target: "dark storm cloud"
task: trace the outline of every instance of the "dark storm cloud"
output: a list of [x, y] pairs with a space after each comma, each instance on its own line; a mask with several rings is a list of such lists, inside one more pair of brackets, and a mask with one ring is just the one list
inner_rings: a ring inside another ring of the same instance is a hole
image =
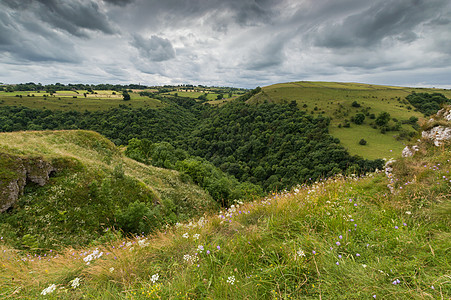
[[26, 0], [7, 0], [3, 3], [14, 10], [10, 13], [19, 16], [20, 22], [20, 16], [29, 13], [34, 19], [47, 23], [53, 28], [63, 30], [73, 35], [87, 37], [87, 31], [99, 31], [108, 34], [115, 33], [106, 15], [100, 11], [99, 5], [93, 1], [85, 1], [73, 0], [69, 1], [57, 0], [38, 0], [34, 1]]
[[152, 35], [150, 39], [145, 39], [140, 36], [134, 35], [132, 45], [136, 47], [139, 51], [139, 52], [142, 57], [150, 59], [151, 61], [160, 62], [164, 61], [169, 60], [175, 57], [175, 52], [171, 42], [167, 39]]
[[105, 2], [110, 3], [114, 5], [121, 6], [126, 6], [126, 5], [131, 3], [135, 0], [102, 0]]
[[410, 42], [415, 41], [418, 37], [414, 29], [419, 25], [430, 20], [439, 13], [447, 6], [449, 0], [391, 0], [389, 1], [376, 1], [369, 7], [361, 12], [350, 15], [341, 20], [326, 21], [315, 34], [315, 45], [328, 48], [363, 47], [372, 47], [379, 44], [384, 38], [389, 38], [405, 42]]

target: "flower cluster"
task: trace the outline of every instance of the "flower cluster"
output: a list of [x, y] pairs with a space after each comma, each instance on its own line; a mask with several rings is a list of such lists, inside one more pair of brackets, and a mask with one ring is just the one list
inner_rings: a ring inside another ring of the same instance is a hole
[[82, 259], [87, 263], [85, 264], [89, 265], [91, 261], [100, 258], [103, 254], [103, 252], [101, 252], [96, 248], [92, 253], [88, 255], [84, 258]]
[[78, 278], [73, 279], [70, 283], [71, 283], [71, 287], [75, 289], [76, 288], [80, 285], [80, 278], [76, 277]]
[[152, 280], [150, 281], [154, 284], [158, 281], [159, 277], [159, 274], [158, 273], [153, 275], [152, 275], [150, 280]]
[[41, 293], [41, 295], [46, 295], [51, 293], [56, 289], [56, 285], [54, 284], [51, 285], [43, 290]]
[[233, 276], [229, 276], [227, 280], [227, 284], [228, 283], [232, 285], [234, 285], [235, 281], [235, 276], [231, 275]]

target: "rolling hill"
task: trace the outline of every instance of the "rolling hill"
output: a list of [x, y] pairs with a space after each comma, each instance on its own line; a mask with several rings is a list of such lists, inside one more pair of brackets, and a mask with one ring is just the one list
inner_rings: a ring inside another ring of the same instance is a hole
[[[416, 131], [410, 124], [406, 124], [410, 117], [423, 118], [423, 114], [418, 111], [404, 98], [413, 92], [422, 93], [441, 93], [451, 99], [451, 90], [386, 86], [355, 83], [321, 82], [293, 82], [272, 85], [263, 87], [260, 92], [248, 100], [249, 103], [260, 103], [265, 101], [279, 103], [288, 103], [295, 101], [300, 109], [314, 115], [328, 116], [331, 120], [329, 131], [333, 136], [339, 138], [342, 144], [352, 155], [359, 155], [367, 159], [386, 158], [399, 156], [407, 141], [399, 134], [404, 131], [406, 136], [413, 135]], [[389, 112], [391, 119], [389, 125], [394, 127], [397, 122], [403, 122], [399, 131], [388, 131], [382, 134], [380, 130], [373, 128], [375, 118], [382, 112]], [[365, 114], [366, 118], [361, 125], [354, 124], [350, 119], [359, 113]], [[367, 140], [367, 145], [358, 145], [361, 139]], [[346, 122], [350, 127], [345, 126]]]
[[76, 246], [116, 237], [110, 234], [113, 228], [129, 233], [148, 232], [156, 228], [200, 215], [218, 207], [216, 203], [202, 188], [182, 178], [178, 172], [145, 165], [128, 158], [112, 142], [95, 132], [78, 130], [74, 131], [34, 131], [7, 133], [0, 133], [0, 202], [1, 206], [15, 197], [20, 196], [11, 205], [5, 206], [6, 212], [0, 213], [0, 235], [12, 242], [14, 246], [19, 248], [40, 249], [58, 248], [66, 245]]

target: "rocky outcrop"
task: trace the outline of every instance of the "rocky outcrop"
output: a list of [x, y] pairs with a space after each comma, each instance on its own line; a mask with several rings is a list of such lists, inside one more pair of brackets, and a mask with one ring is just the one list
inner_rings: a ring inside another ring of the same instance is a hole
[[48, 162], [40, 158], [23, 158], [0, 153], [0, 213], [5, 211], [16, 203], [20, 195], [22, 195], [25, 187], [28, 182], [32, 182], [41, 186], [47, 184], [52, 173], [57, 170]]
[[402, 157], [409, 157], [414, 155], [415, 153], [415, 152], [419, 151], [419, 146], [415, 145], [410, 147], [408, 146], [407, 146], [403, 149], [402, 153]]
[[434, 145], [438, 147], [442, 145], [445, 141], [447, 141], [451, 140], [451, 128], [443, 126], [440, 126], [442, 125], [431, 128], [430, 130], [424, 131], [422, 133], [422, 137], [429, 140], [433, 141]]

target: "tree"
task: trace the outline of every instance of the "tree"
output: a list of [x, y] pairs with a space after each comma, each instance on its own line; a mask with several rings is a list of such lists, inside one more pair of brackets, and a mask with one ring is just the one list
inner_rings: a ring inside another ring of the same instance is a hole
[[353, 119], [354, 123], [358, 125], [361, 125], [365, 119], [365, 115], [361, 113], [359, 113], [355, 115]]
[[377, 117], [375, 121], [376, 125], [380, 126], [384, 126], [387, 125], [390, 119], [390, 114], [386, 112], [381, 112]]
[[367, 141], [365, 139], [361, 139], [359, 142], [360, 145], [366, 145], [367, 143]]
[[128, 92], [127, 91], [123, 91], [122, 95], [123, 93], [123, 100], [126, 101], [130, 100], [131, 98]]

